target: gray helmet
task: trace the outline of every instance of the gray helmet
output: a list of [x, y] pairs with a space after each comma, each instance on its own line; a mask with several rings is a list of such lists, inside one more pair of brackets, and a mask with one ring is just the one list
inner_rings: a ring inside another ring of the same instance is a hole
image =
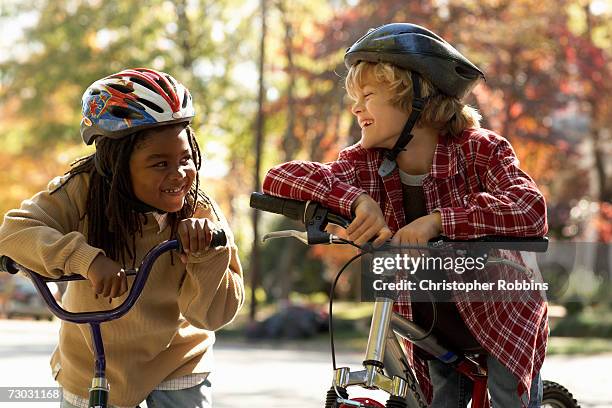
[[431, 82], [438, 90], [444, 94], [461, 99], [470, 92], [477, 83], [479, 79], [484, 78], [484, 73], [446, 41], [434, 33], [423, 27], [408, 23], [392, 23], [371, 30], [347, 49], [344, 59], [347, 69], [360, 61], [377, 62], [388, 62], [402, 68], [416, 72]]
[[431, 82], [440, 93], [460, 99], [467, 95], [485, 74], [442, 38], [423, 27], [408, 23], [392, 23], [370, 30], [346, 51], [344, 59], [347, 69], [361, 61], [377, 63], [386, 62], [410, 71], [413, 84], [412, 110], [394, 147], [387, 151], [378, 171], [381, 177], [388, 177], [395, 168], [397, 156], [413, 138], [411, 132], [427, 102], [427, 98], [422, 97], [420, 81], [417, 80], [417, 73]]

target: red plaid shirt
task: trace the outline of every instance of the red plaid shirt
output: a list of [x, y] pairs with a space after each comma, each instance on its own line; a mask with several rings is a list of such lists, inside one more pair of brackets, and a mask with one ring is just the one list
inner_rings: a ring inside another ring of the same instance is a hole
[[[423, 183], [428, 214], [434, 210], [441, 212], [443, 235], [456, 239], [468, 239], [486, 235], [543, 236], [547, 233], [546, 208], [544, 198], [531, 178], [519, 168], [519, 162], [509, 142], [494, 132], [484, 129], [467, 129], [458, 137], [440, 137], [434, 153], [432, 168]], [[397, 169], [389, 176], [383, 179], [377, 173], [383, 158], [383, 149], [363, 149], [359, 143], [340, 151], [338, 160], [326, 164], [293, 160], [270, 169], [263, 182], [263, 189], [267, 194], [301, 200], [314, 200], [347, 217], [352, 217], [351, 206], [359, 194], [366, 193], [379, 203], [389, 228], [394, 232], [405, 225], [404, 207], [401, 181]], [[457, 307], [467, 326], [485, 349], [511, 371], [519, 379], [518, 394], [529, 392], [532, 377], [539, 372], [544, 359], [548, 334], [547, 307], [545, 301], [519, 302], [468, 302], [458, 299]], [[405, 342], [418, 378], [427, 399], [431, 401], [432, 391], [426, 364], [412, 354], [412, 344]], [[395, 310], [411, 319], [410, 304], [397, 304]]]

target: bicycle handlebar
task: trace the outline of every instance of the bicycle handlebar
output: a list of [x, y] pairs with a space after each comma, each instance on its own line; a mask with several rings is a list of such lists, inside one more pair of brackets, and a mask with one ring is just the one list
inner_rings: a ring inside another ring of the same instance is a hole
[[301, 201], [277, 197], [261, 193], [253, 192], [250, 197], [250, 207], [264, 211], [282, 215], [294, 220], [304, 223], [304, 216], [308, 202]]
[[[76, 313], [67, 311], [59, 306], [47, 286], [47, 282], [54, 282], [86, 280], [82, 275], [74, 275], [66, 276], [56, 279], [45, 277], [20, 265], [5, 255], [0, 256], [0, 272], [6, 272], [14, 274], [21, 270], [29, 274], [39, 294], [43, 297], [49, 308], [57, 317], [63, 320], [75, 323], [99, 323], [116, 319], [128, 312], [139, 298], [153, 265], [159, 256], [168, 251], [174, 249], [182, 252], [182, 247], [179, 240], [168, 240], [151, 249], [144, 258], [138, 270], [127, 270], [125, 275], [136, 277], [129, 294], [123, 303], [115, 308], [107, 311], [80, 312]], [[227, 238], [223, 230], [215, 230], [209, 247], [226, 246]]]
[[[302, 201], [272, 196], [264, 193], [254, 192], [250, 198], [250, 206], [256, 209], [282, 215], [301, 222], [306, 225], [309, 237], [309, 244], [324, 243], [329, 243], [328, 234], [326, 238], [318, 237], [312, 241], [310, 233], [321, 234], [328, 222], [346, 228], [351, 221], [340, 215], [334, 213], [320, 204], [312, 201]], [[467, 240], [456, 240], [443, 236], [432, 238], [429, 242], [434, 246], [439, 246], [443, 243], [458, 243], [456, 244], [477, 242], [491, 249], [506, 249], [537, 252], [545, 252], [548, 247], [548, 237], [520, 237], [491, 235]]]
[[[110, 310], [79, 312], [70, 312], [60, 307], [47, 286], [47, 282], [54, 282], [70, 280], [84, 280], [84, 276], [76, 275], [52, 279], [44, 277], [18, 264], [6, 256], [0, 256], [0, 272], [8, 272], [14, 274], [21, 270], [29, 275], [38, 292], [54, 315], [63, 320], [78, 324], [89, 324], [91, 330], [93, 350], [95, 356], [92, 386], [89, 390], [89, 406], [106, 408], [110, 389], [106, 376], [106, 360], [100, 324], [109, 321], [122, 317], [132, 308], [142, 293], [150, 272], [156, 260], [164, 253], [170, 250], [177, 250], [183, 252], [180, 240], [166, 240], [150, 250], [144, 258], [138, 270], [126, 270], [126, 275], [135, 275], [135, 279], [127, 297], [120, 305]], [[213, 230], [210, 247], [224, 246], [228, 243], [224, 230]]]

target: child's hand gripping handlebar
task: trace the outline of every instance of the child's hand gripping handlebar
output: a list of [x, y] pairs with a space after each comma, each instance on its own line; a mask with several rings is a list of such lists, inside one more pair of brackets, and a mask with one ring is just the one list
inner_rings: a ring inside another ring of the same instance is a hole
[[[57, 282], [87, 280], [81, 275], [73, 275], [65, 276], [55, 279], [45, 277], [20, 265], [5, 255], [0, 256], [0, 272], [6, 272], [14, 274], [20, 271], [26, 272], [31, 278], [38, 292], [43, 298], [52, 312], [60, 319], [75, 323], [99, 323], [116, 319], [128, 312], [138, 299], [144, 287], [152, 267], [159, 256], [170, 250], [177, 250], [182, 253], [182, 246], [179, 240], [169, 240], [161, 243], [149, 251], [138, 268], [134, 270], [126, 270], [126, 276], [137, 276], [124, 303], [109, 311], [97, 311], [76, 313], [67, 311], [59, 306], [47, 286], [47, 282]], [[210, 246], [212, 248], [226, 245], [227, 239], [224, 230], [213, 230]]]
[[[81, 324], [86, 323], [90, 326], [95, 359], [94, 364], [94, 373], [91, 387], [89, 391], [89, 407], [107, 408], [110, 389], [106, 376], [106, 359], [100, 325], [101, 323], [116, 319], [127, 313], [134, 305], [142, 292], [153, 265], [160, 255], [170, 250], [178, 250], [183, 253], [179, 240], [169, 240], [161, 243], [149, 251], [138, 269], [125, 271], [127, 275], [136, 275], [135, 280], [127, 297], [122, 304], [108, 311], [70, 312], [59, 306], [45, 283], [50, 282], [57, 282], [73, 280], [84, 280], [84, 276], [78, 275], [65, 276], [58, 279], [52, 279], [44, 277], [18, 264], [6, 256], [0, 256], [0, 272], [8, 272], [14, 274], [21, 270], [29, 275], [37, 290], [43, 298], [52, 312], [60, 319], [74, 323]], [[210, 247], [226, 246], [227, 241], [224, 230], [214, 230], [212, 234]]]
[[[271, 232], [263, 236], [263, 240], [285, 237], [294, 237], [309, 245], [317, 244], [344, 243], [350, 242], [340, 238], [324, 231], [325, 227], [330, 223], [338, 225], [345, 228], [350, 224], [350, 220], [334, 213], [320, 204], [312, 201], [301, 201], [276, 197], [261, 193], [255, 192], [251, 194], [250, 207], [264, 211], [283, 215], [291, 219], [302, 222], [306, 227], [306, 232], [291, 230]], [[545, 252], [548, 246], [548, 239], [544, 237], [520, 237], [491, 235], [469, 240], [455, 240], [442, 236], [434, 238], [429, 241], [429, 246], [434, 248], [443, 246], [451, 242], [453, 250], [461, 250], [461, 243], [471, 242], [470, 247], [474, 247], [473, 242], [478, 242], [487, 249], [508, 249], [522, 251]], [[378, 249], [391, 249], [389, 243]]]
[[[433, 356], [458, 356], [441, 346], [432, 334], [436, 324], [437, 308], [434, 297], [430, 296], [433, 317], [429, 329], [424, 329], [405, 319], [390, 312], [395, 297], [391, 294], [382, 294], [376, 298], [364, 364], [365, 371], [352, 372], [346, 367], [338, 369], [336, 365], [333, 322], [333, 303], [335, 288], [340, 276], [350, 263], [364, 254], [373, 251], [372, 243], [368, 243], [359, 247], [362, 252], [349, 260], [340, 270], [333, 281], [329, 293], [329, 327], [332, 364], [336, 376], [327, 396], [326, 406], [349, 406], [370, 407], [359, 400], [348, 400], [346, 385], [365, 385], [368, 389], [376, 376], [381, 379], [377, 388], [383, 389], [399, 399], [389, 401], [387, 406], [396, 401], [405, 400], [405, 396], [391, 387], [385, 388], [385, 381], [391, 382], [391, 377], [382, 374], [380, 368], [384, 360], [384, 345], [389, 340], [388, 331], [393, 329], [390, 316], [395, 315], [395, 322], [404, 322], [403, 336]], [[309, 245], [324, 243], [340, 243], [358, 246], [354, 242], [335, 236], [324, 231], [329, 222], [346, 228], [350, 221], [332, 212], [320, 204], [312, 201], [306, 202], [275, 197], [260, 193], [251, 193], [250, 206], [260, 210], [280, 214], [301, 222], [307, 227], [305, 232], [292, 230], [272, 232], [264, 236], [264, 240], [271, 238], [294, 237]], [[427, 245], [403, 245], [401, 249], [413, 249], [426, 252], [450, 252], [456, 256], [483, 256], [489, 264], [506, 264], [515, 269], [530, 273], [528, 268], [514, 261], [487, 256], [491, 249], [503, 249], [524, 251], [543, 252], [547, 251], [548, 241], [546, 237], [485, 236], [469, 240], [453, 240], [443, 236], [431, 239]], [[415, 396], [414, 403], [424, 407], [422, 395], [415, 386], [416, 381], [413, 376], [411, 388]], [[387, 243], [378, 249], [385, 251], [394, 251], [400, 248]], [[397, 341], [397, 360], [401, 362], [402, 350]], [[398, 373], [405, 369], [406, 364], [400, 363]], [[398, 377], [393, 377], [394, 383]], [[392, 274], [391, 279], [396, 279]]]

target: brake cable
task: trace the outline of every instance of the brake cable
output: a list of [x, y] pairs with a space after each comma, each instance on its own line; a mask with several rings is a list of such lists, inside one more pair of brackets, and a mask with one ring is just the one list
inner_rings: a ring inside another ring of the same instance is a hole
[[[354, 256], [344, 264], [336, 276], [330, 289], [329, 299], [330, 297], [328, 322], [330, 335], [330, 343], [333, 371], [337, 370], [334, 339], [333, 320], [333, 303], [335, 291], [335, 288], [339, 279], [342, 274], [354, 261], [371, 252], [371, 250], [367, 250], [351, 241], [342, 238], [336, 237], [337, 240], [360, 249], [362, 252]], [[427, 291], [430, 303], [433, 311], [432, 322], [428, 330], [421, 337], [409, 339], [412, 341], [420, 341], [430, 336], [433, 331], [434, 330], [437, 318], [437, 308], [431, 292]]]

